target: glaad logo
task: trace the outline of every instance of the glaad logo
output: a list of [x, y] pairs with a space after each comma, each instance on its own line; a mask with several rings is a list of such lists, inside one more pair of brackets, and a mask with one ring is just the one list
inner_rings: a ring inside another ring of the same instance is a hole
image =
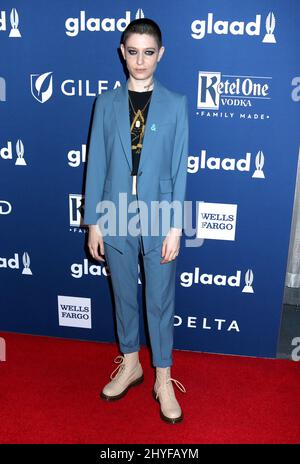
[[[103, 276], [107, 277], [111, 275], [108, 265], [91, 264], [87, 258], [84, 258], [83, 263], [72, 263], [71, 268], [71, 275], [73, 278], [80, 279], [84, 276]], [[137, 266], [138, 270], [138, 284], [141, 284], [140, 272], [141, 272], [139, 262]]]
[[[188, 165], [187, 169], [189, 173], [194, 174], [198, 172], [200, 168], [201, 169], [232, 171], [250, 172], [251, 160], [251, 153], [247, 151], [245, 158], [236, 159], [227, 157], [222, 159], [219, 157], [213, 156], [207, 157], [207, 151], [202, 149], [200, 157], [194, 156], [188, 156]], [[264, 161], [264, 155], [261, 149], [256, 155], [255, 160], [255, 166], [256, 168], [252, 175], [252, 178], [266, 178], [263, 171]]]
[[[79, 18], [67, 18], [65, 22], [65, 31], [67, 36], [73, 37], [77, 36], [81, 32], [89, 31], [92, 32], [97, 32], [101, 31], [106, 32], [112, 32], [118, 30], [122, 32], [128, 25], [131, 21], [131, 12], [126, 10], [125, 14], [125, 18], [119, 18], [117, 21], [116, 18], [103, 18], [102, 20], [99, 18], [86, 18], [86, 11], [82, 10], [81, 9]], [[135, 19], [144, 18], [143, 10], [140, 8], [136, 11]]]
[[84, 258], [83, 263], [73, 263], [71, 266], [71, 276], [74, 278], [80, 279], [81, 278], [88, 275], [95, 276], [100, 276], [102, 275], [106, 277], [110, 275], [109, 270], [106, 265], [95, 264], [91, 264], [87, 258]]
[[204, 202], [198, 202], [197, 229], [197, 238], [213, 239], [218, 240], [235, 240], [235, 236], [237, 212], [237, 204], [208, 203]]
[[[221, 20], [215, 21], [214, 18], [213, 13], [208, 13], [207, 20], [194, 20], [191, 25], [192, 35], [191, 33], [192, 38], [199, 40], [204, 38], [206, 34], [229, 35], [240, 36], [244, 35], [253, 36], [260, 36], [261, 32], [261, 15], [257, 14], [254, 21], [250, 21], [246, 24], [245, 21], [232, 21], [232, 22]], [[263, 43], [277, 43], [274, 35], [275, 23], [275, 17], [272, 11], [268, 13], [265, 23], [266, 32], [262, 40]]]
[[[220, 113], [218, 112], [222, 107], [237, 108], [241, 110], [253, 108], [253, 100], [256, 106], [265, 100], [270, 100], [270, 83], [271, 77], [253, 76], [225, 75], [220, 72], [198, 71], [198, 85], [197, 108], [201, 110], [200, 116], [211, 117], [215, 118], [218, 117], [233, 118], [235, 113]], [[244, 112], [240, 112], [240, 119], [269, 119], [269, 115], [260, 114], [260, 115]]]
[[[10, 13], [10, 19], [11, 29], [9, 35], [9, 37], [16, 38], [20, 38], [21, 36], [20, 32], [18, 28], [19, 24], [19, 17], [16, 8], [12, 8], [11, 12]], [[4, 11], [0, 11], [0, 31], [6, 31], [6, 12]]]
[[[12, 258], [8, 258], [0, 257], [0, 268], [20, 269], [19, 258], [19, 257], [18, 253], [14, 253], [14, 257]], [[22, 256], [22, 260], [24, 268], [23, 267], [22, 274], [27, 275], [32, 275], [32, 272], [30, 268], [30, 258], [28, 253], [24, 252]]]
[[31, 74], [30, 76], [31, 88], [31, 92], [35, 99], [41, 103], [45, 103], [52, 96], [53, 90], [53, 79], [52, 72], [48, 72], [40, 75], [38, 74]]
[[11, 213], [12, 209], [11, 203], [8, 203], [10, 202], [4, 200], [0, 200], [0, 215], [7, 215]]
[[[183, 272], [180, 277], [180, 285], [184, 287], [190, 287], [194, 284], [211, 285], [222, 286], [241, 287], [241, 270], [236, 271], [235, 275], [228, 276], [219, 274], [215, 275], [206, 273], [200, 274], [200, 270], [199, 267], [195, 267], [194, 272]], [[245, 274], [245, 285], [242, 290], [243, 293], [254, 293], [252, 285], [253, 281], [253, 272], [249, 268]]]
[[91, 321], [91, 299], [89, 298], [78, 297], [58, 295], [58, 309], [59, 325], [62, 326], [89, 328], [89, 330], [92, 326]]
[[[25, 159], [24, 158], [24, 146], [22, 140], [18, 139], [16, 143], [16, 151], [17, 157], [15, 163], [15, 165], [22, 166], [26, 166], [27, 164]], [[12, 143], [8, 142], [6, 147], [4, 147], [0, 148], [0, 158], [5, 159], [11, 159], [13, 158], [12, 149]]]

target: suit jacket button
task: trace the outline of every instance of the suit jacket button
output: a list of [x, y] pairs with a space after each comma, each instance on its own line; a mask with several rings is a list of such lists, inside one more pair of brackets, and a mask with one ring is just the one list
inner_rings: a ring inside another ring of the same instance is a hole
[[139, 176], [142, 175], [142, 170], [139, 174]]

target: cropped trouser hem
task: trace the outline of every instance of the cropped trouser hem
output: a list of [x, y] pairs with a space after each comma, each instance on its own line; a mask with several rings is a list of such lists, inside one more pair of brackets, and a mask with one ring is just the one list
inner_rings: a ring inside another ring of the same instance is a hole
[[131, 348], [125, 347], [121, 345], [123, 344], [120, 344], [120, 349], [123, 354], [128, 354], [132, 353], [137, 352], [141, 349], [140, 348], [139, 346]]

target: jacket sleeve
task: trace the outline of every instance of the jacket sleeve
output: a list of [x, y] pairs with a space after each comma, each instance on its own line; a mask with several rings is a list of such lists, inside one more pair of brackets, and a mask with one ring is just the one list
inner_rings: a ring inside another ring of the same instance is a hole
[[85, 184], [85, 195], [84, 218], [84, 224], [96, 224], [100, 214], [96, 212], [97, 204], [102, 200], [103, 189], [106, 176], [107, 164], [104, 139], [103, 126], [103, 104], [101, 96], [100, 94], [96, 100], [92, 124], [91, 134], [87, 160], [87, 172]]
[[189, 136], [188, 109], [187, 97], [183, 94], [177, 116], [177, 122], [172, 161], [172, 172], [173, 190], [172, 201], [177, 201], [182, 206], [177, 209], [176, 204], [174, 209], [171, 210], [171, 226], [182, 230], [184, 226], [184, 203], [186, 191], [187, 171]]

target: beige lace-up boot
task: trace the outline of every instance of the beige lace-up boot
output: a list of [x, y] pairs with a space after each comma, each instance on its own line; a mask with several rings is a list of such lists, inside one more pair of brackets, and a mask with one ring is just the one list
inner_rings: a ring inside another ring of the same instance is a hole
[[162, 368], [156, 367], [156, 379], [153, 390], [153, 395], [154, 399], [160, 403], [160, 415], [163, 420], [170, 423], [175, 423], [179, 422], [183, 420], [183, 414], [180, 406], [175, 396], [173, 389], [172, 380], [178, 388], [183, 392], [187, 392], [185, 388], [179, 381], [170, 377], [170, 367]]
[[[107, 384], [105, 386], [100, 394], [101, 398], [102, 398], [108, 401], [113, 400], [117, 400], [123, 397], [127, 392], [130, 387], [138, 385], [142, 383], [144, 379], [142, 366], [139, 361], [138, 351], [133, 353], [125, 354], [122, 356], [117, 356], [114, 361], [120, 365], [111, 373], [110, 377], [112, 380]], [[112, 375], [116, 372], [115, 376]]]

